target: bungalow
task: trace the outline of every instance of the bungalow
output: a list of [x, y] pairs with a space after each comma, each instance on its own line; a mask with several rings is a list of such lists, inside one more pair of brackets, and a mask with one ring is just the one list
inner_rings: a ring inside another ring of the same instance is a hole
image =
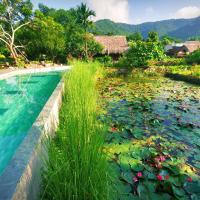
[[189, 54], [199, 49], [200, 49], [200, 41], [186, 41], [186, 42], [181, 44], [177, 44], [167, 45], [165, 49], [166, 49], [166, 54], [170, 56], [180, 57], [184, 57]]
[[103, 55], [109, 55], [115, 59], [115, 60], [119, 58], [120, 54], [121, 55], [128, 50], [128, 43], [126, 37], [127, 36], [96, 36], [93, 38], [97, 41], [96, 42], [100, 43], [103, 47], [104, 48], [102, 52]]

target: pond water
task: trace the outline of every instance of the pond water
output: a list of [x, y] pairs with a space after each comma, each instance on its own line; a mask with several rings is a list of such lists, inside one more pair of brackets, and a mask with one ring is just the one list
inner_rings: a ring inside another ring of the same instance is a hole
[[[194, 199], [200, 199], [200, 181], [199, 177], [200, 167], [200, 87], [182, 82], [178, 81], [174, 81], [160, 76], [150, 76], [136, 72], [133, 76], [121, 77], [111, 74], [100, 84], [101, 92], [105, 114], [101, 115], [101, 120], [109, 126], [108, 133], [106, 139], [105, 151], [119, 181], [117, 185], [119, 193], [119, 199], [135, 199], [139, 195], [141, 199], [179, 199], [181, 196], [184, 200], [190, 198], [192, 193]], [[156, 175], [166, 175], [170, 177], [167, 188], [164, 187], [164, 182], [158, 182]], [[188, 174], [193, 175], [198, 182], [193, 182], [189, 187], [186, 183]], [[133, 178], [140, 171], [143, 177], [140, 182], [137, 177]], [[160, 162], [154, 161], [161, 156], [165, 161]], [[195, 187], [196, 191], [191, 193]], [[139, 190], [144, 190], [141, 194]]]
[[0, 174], [1, 174], [11, 159], [15, 152], [26, 136], [29, 130], [41, 111], [47, 101], [61, 79], [61, 72], [48, 72], [49, 73], [26, 74], [28, 75], [10, 77], [10, 78], [4, 80], [0, 80]]

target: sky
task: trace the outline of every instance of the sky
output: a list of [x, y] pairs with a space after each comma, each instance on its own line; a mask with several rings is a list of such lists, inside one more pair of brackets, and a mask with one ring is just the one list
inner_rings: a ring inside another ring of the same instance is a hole
[[200, 16], [200, 0], [32, 0], [32, 1], [36, 7], [38, 3], [42, 3], [50, 7], [57, 8], [61, 8], [68, 9], [72, 7], [76, 7], [78, 5], [82, 2], [86, 2], [90, 8], [96, 12], [96, 16], [95, 20], [104, 19], [110, 19], [116, 22], [120, 22], [132, 24], [137, 24], [146, 22], [163, 20], [168, 19], [188, 18], [192, 18]]

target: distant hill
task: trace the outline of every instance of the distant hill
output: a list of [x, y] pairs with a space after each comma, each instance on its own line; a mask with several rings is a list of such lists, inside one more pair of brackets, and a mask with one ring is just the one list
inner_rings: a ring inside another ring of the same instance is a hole
[[96, 28], [95, 32], [98, 34], [106, 34], [123, 35], [127, 35], [137, 31], [141, 32], [144, 37], [147, 37], [148, 32], [151, 31], [156, 31], [158, 32], [160, 36], [167, 35], [185, 40], [189, 38], [189, 37], [196, 36], [200, 35], [200, 17], [196, 18], [190, 19], [174, 19], [166, 20], [155, 22], [151, 22], [143, 23], [138, 25], [134, 25], [122, 23], [116, 23], [110, 20], [106, 19], [97, 21], [95, 24], [96, 24]]

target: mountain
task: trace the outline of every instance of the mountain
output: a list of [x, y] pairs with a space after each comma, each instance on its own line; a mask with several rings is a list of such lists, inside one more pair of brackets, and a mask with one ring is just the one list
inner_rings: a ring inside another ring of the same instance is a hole
[[137, 31], [141, 32], [144, 37], [147, 37], [149, 31], [156, 31], [158, 32], [160, 36], [167, 35], [185, 40], [189, 38], [189, 37], [196, 36], [200, 35], [200, 17], [196, 17], [198, 18], [188, 19], [173, 19], [154, 22], [149, 22], [136, 25], [127, 24], [123, 23], [116, 23], [110, 20], [106, 19], [95, 22], [96, 26], [95, 32], [98, 34], [111, 34], [111, 33], [115, 35], [128, 35], [132, 33]]

